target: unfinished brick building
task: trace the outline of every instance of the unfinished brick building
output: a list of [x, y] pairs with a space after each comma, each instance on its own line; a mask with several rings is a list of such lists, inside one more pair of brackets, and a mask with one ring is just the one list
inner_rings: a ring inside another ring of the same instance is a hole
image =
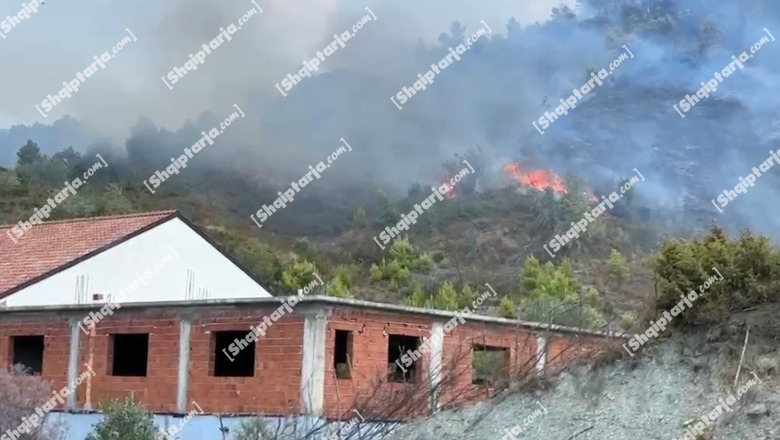
[[[89, 365], [95, 372], [69, 396], [64, 409], [72, 411], [93, 410], [104, 397], [123, 397], [132, 391], [147, 408], [159, 413], [185, 413], [194, 399], [206, 413], [283, 415], [304, 414], [330, 418], [342, 415], [356, 407], [368, 412], [367, 417], [401, 418], [485, 397], [504, 379], [549, 374], [577, 357], [595, 351], [607, 341], [606, 334], [471, 314], [451, 330], [446, 325], [454, 313], [314, 295], [303, 296], [300, 301], [232, 360], [225, 354], [227, 347], [276, 310], [285, 298], [263, 295], [264, 289], [231, 298], [219, 290], [220, 274], [214, 277], [209, 268], [230, 258], [206, 249], [191, 249], [196, 234], [210, 246], [214, 245], [175, 212], [91, 219], [86, 233], [104, 237], [74, 253], [66, 234], [81, 238], [73, 222], [53, 222], [26, 233], [18, 245], [0, 244], [0, 258], [25, 258], [28, 274], [3, 275], [5, 305], [0, 314], [0, 363], [22, 363], [51, 382], [56, 390], [72, 382]], [[154, 273], [128, 295], [120, 307], [88, 328], [83, 325], [86, 316], [99, 310], [116, 292], [116, 286], [89, 287], [89, 279], [100, 279], [86, 263], [109, 272], [104, 283], [124, 277], [123, 286], [141, 269], [123, 266], [139, 263], [140, 256], [161, 255], [167, 248], [176, 253], [177, 263], [154, 264]], [[393, 366], [404, 351], [417, 348], [424, 337], [430, 339], [430, 349], [403, 372]], [[64, 276], [64, 281], [48, 287], [68, 290], [54, 293], [42, 304], [33, 293], [41, 284]], [[153, 232], [168, 225], [177, 229], [160, 235], [176, 238], [165, 242]], [[478, 358], [488, 363], [495, 376], [486, 375], [475, 362]], [[167, 277], [176, 277], [180, 286], [171, 294]], [[214, 284], [198, 289], [195, 276]], [[227, 276], [242, 277], [246, 273], [235, 268]], [[23, 271], [24, 262], [5, 267]], [[66, 244], [57, 246], [54, 234]], [[246, 286], [255, 289], [248, 275]], [[151, 242], [158, 247], [149, 253]]]

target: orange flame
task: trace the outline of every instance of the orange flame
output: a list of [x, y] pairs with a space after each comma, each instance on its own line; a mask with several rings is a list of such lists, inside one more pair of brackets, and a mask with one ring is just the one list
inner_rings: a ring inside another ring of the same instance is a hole
[[446, 194], [442, 194], [442, 196], [446, 199], [454, 199], [456, 196], [454, 189], [454, 188], [450, 183], [451, 178], [446, 176], [442, 176], [442, 181], [441, 179], [442, 184], [446, 186], [448, 188], [448, 192]]
[[521, 169], [522, 165], [522, 161], [505, 164], [503, 168], [504, 172], [511, 178], [523, 186], [533, 188], [540, 191], [545, 191], [548, 187], [556, 194], [566, 194], [568, 191], [562, 179], [552, 171], [541, 169], [530, 170], [526, 171]]

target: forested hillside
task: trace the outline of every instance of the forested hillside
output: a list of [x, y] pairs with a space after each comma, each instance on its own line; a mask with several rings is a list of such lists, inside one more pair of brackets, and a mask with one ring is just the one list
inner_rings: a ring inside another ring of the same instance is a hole
[[[140, 119], [122, 146], [105, 143], [65, 146], [60, 152], [43, 154], [32, 139], [24, 145], [2, 145], [9, 151], [17, 150], [15, 166], [0, 172], [1, 221], [11, 224], [27, 218], [66, 182], [80, 176], [103, 156], [108, 166], [99, 170], [47, 220], [176, 208], [245, 264], [274, 292], [280, 295], [308, 282], [314, 267], [328, 279], [326, 294], [445, 309], [463, 308], [489, 283], [500, 295], [483, 306], [482, 313], [592, 327], [631, 328], [666, 293], [680, 289], [682, 271], [698, 280], [712, 264], [731, 265], [745, 302], [726, 298], [713, 306], [712, 314], [774, 298], [766, 291], [775, 271], [770, 240], [749, 234], [732, 242], [725, 237], [746, 226], [775, 238], [776, 179], [772, 172], [722, 214], [709, 203], [724, 188], [730, 188], [777, 143], [766, 90], [774, 89], [771, 73], [777, 62], [771, 42], [711, 98], [702, 100], [682, 119], [672, 106], [699, 87], [699, 82], [759, 38], [767, 21], [777, 21], [768, 4], [759, 0], [718, 5], [695, 1], [649, 0], [622, 2], [587, 0], [571, 8], [554, 8], [549, 21], [523, 26], [513, 18], [500, 31], [478, 39], [467, 56], [399, 112], [386, 101], [385, 90], [396, 90], [398, 69], [366, 71], [352, 58], [311, 78], [297, 89], [300, 99], [264, 99], [212, 144], [151, 194], [143, 183], [222, 119], [210, 111], [172, 131]], [[354, 148], [259, 228], [250, 217], [335, 149], [343, 135]], [[384, 250], [374, 238], [399, 221], [465, 165], [475, 168]], [[531, 123], [542, 114], [555, 111], [564, 98], [630, 49], [631, 54], [596, 88], [540, 135]], [[554, 256], [545, 247], [637, 174], [643, 177]], [[457, 21], [432, 44], [418, 44], [412, 57], [424, 65], [439, 59], [474, 30]], [[689, 249], [710, 244], [741, 250], [735, 256], [703, 257]], [[69, 132], [89, 137], [68, 119]], [[73, 136], [46, 135], [54, 139], [77, 139]]]

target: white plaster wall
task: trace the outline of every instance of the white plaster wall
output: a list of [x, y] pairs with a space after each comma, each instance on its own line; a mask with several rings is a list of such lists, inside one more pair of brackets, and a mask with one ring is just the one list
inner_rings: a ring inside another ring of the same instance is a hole
[[[119, 302], [145, 302], [185, 300], [188, 269], [194, 269], [195, 292], [205, 287], [209, 292], [208, 299], [267, 297], [271, 295], [182, 221], [175, 218], [89, 259], [11, 295], [6, 300], [6, 307], [77, 304], [76, 285], [78, 275], [87, 275], [87, 303], [92, 303], [92, 293], [112, 294], [112, 300]], [[120, 289], [127, 290], [123, 300], [117, 300]], [[136, 284], [138, 289], [126, 288]], [[146, 280], [144, 273], [151, 276]]]

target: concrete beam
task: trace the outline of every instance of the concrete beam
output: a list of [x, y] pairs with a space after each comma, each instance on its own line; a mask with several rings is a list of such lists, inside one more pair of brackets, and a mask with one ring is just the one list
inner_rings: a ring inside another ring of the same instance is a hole
[[177, 404], [177, 411], [182, 414], [187, 412], [188, 381], [190, 352], [191, 321], [191, 317], [180, 316], [179, 354], [178, 361]]
[[[74, 384], [79, 374], [79, 353], [81, 328], [78, 324], [80, 318], [70, 318], [70, 323], [71, 331], [69, 345], [69, 358], [68, 365], [67, 384]], [[77, 392], [71, 392], [67, 397], [66, 407], [68, 411], [73, 411], [77, 410]]]
[[438, 411], [439, 407], [439, 396], [440, 392], [439, 387], [442, 379], [443, 345], [444, 339], [443, 324], [439, 322], [435, 322], [431, 324], [430, 348], [430, 358], [428, 375], [430, 379], [430, 392], [431, 396], [430, 409], [432, 413]]
[[301, 407], [303, 414], [320, 417], [323, 413], [325, 382], [326, 354], [327, 324], [327, 313], [320, 310], [303, 313], [304, 319], [304, 328], [302, 354], [301, 395]]
[[[247, 305], [272, 305], [276, 307], [289, 300], [290, 296], [277, 296], [265, 298], [237, 298], [178, 301], [142, 302], [134, 303], [130, 302], [122, 303], [122, 310], [173, 309], [177, 312], [190, 312], [199, 309], [217, 306], [233, 306], [241, 308]], [[310, 295], [299, 298], [299, 304], [304, 304], [308, 306], [320, 306], [324, 308], [341, 307], [350, 307], [361, 308], [383, 312], [394, 312], [449, 320], [456, 316], [455, 312], [427, 309], [382, 303], [378, 303], [354, 299], [340, 298], [318, 295]], [[473, 314], [469, 314], [469, 321], [483, 323], [505, 325], [517, 328], [532, 330], [544, 330], [582, 335], [630, 339], [630, 337], [616, 332], [607, 332], [563, 326], [552, 324], [525, 321]], [[26, 314], [33, 315], [43, 312], [50, 312], [61, 313], [65, 312], [98, 310], [101, 305], [93, 304], [70, 304], [66, 305], [24, 306], [0, 309], [0, 315]]]
[[547, 338], [541, 335], [537, 335], [537, 351], [536, 355], [537, 359], [535, 366], [536, 366], [537, 373], [539, 376], [543, 376], [545, 372], [547, 356]]

